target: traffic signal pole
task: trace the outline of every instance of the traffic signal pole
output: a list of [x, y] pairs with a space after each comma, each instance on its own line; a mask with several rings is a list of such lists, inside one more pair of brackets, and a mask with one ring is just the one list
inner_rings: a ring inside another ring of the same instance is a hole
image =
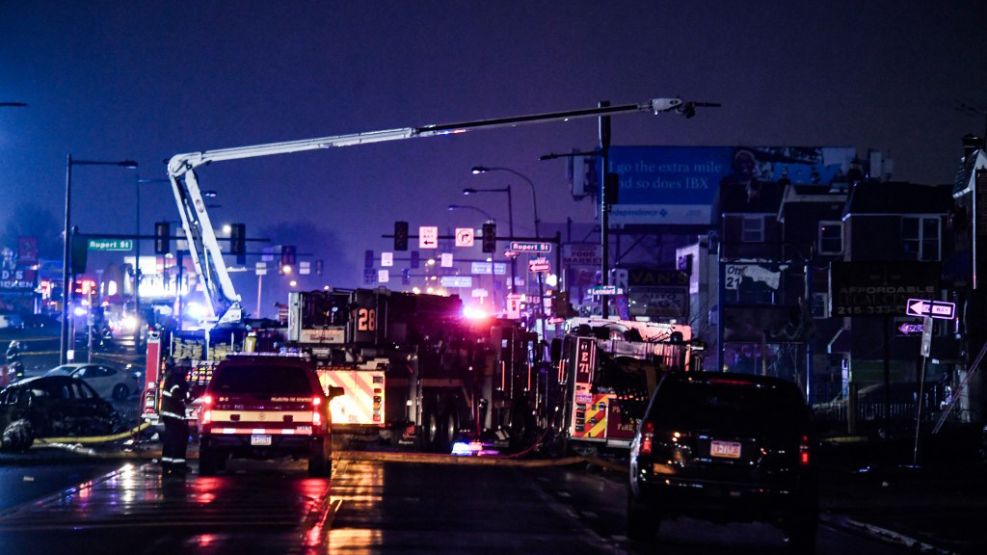
[[[601, 182], [600, 187], [600, 207], [601, 265], [601, 281], [604, 286], [609, 285], [609, 214], [610, 210], [607, 173], [609, 173], [609, 151], [611, 140], [611, 119], [609, 115], [601, 115], [598, 119], [600, 149], [602, 164], [602, 170], [599, 178]], [[609, 317], [609, 296], [600, 295], [601, 303], [601, 315], [604, 319]], [[610, 106], [610, 101], [600, 101], [598, 107], [603, 108]]]

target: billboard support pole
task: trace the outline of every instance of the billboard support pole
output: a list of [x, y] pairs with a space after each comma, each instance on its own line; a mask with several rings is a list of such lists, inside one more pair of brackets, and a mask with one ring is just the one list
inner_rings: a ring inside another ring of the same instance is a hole
[[884, 342], [883, 363], [884, 397], [884, 439], [889, 439], [890, 431], [891, 384], [891, 374], [890, 361], [891, 357], [890, 340], [890, 330], [893, 320], [890, 314], [883, 317], [883, 338]]
[[[609, 285], [609, 215], [610, 207], [608, 202], [609, 198], [607, 189], [608, 185], [606, 177], [609, 171], [609, 152], [611, 140], [611, 121], [610, 116], [604, 115], [599, 117], [599, 134], [602, 169], [600, 178], [600, 233], [602, 250], [601, 277], [602, 285]], [[609, 317], [609, 296], [601, 296], [601, 316], [605, 319]], [[601, 109], [610, 105], [610, 101], [600, 101], [598, 105]]]

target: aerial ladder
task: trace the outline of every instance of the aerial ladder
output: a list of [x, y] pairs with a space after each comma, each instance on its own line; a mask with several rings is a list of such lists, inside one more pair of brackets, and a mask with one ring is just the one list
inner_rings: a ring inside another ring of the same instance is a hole
[[460, 134], [475, 130], [517, 126], [529, 124], [641, 112], [650, 112], [656, 115], [673, 112], [692, 117], [696, 106], [710, 106], [715, 104], [696, 102], [684, 102], [679, 98], [655, 98], [640, 103], [636, 103], [470, 121], [457, 123], [439, 124], [329, 136], [325, 137], [177, 154], [168, 161], [168, 173], [188, 244], [188, 249], [197, 273], [203, 281], [206, 304], [211, 312], [207, 319], [221, 324], [239, 322], [242, 318], [241, 297], [236, 293], [210, 220], [196, 174], [198, 168], [212, 163], [316, 150], [402, 140]]

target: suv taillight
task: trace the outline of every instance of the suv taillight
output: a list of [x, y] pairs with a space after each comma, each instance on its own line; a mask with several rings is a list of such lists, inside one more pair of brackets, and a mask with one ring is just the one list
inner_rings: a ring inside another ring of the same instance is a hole
[[802, 435], [801, 440], [799, 451], [799, 464], [804, 467], [810, 465], [810, 455], [811, 447], [810, 440], [808, 435]]
[[202, 419], [201, 421], [202, 425], [207, 425], [211, 424], [212, 418], [212, 412], [211, 410], [213, 406], [214, 400], [211, 395], [204, 395], [202, 398]]
[[652, 447], [654, 436], [654, 424], [650, 420], [643, 423], [639, 453], [642, 455], [650, 455], [652, 452]]

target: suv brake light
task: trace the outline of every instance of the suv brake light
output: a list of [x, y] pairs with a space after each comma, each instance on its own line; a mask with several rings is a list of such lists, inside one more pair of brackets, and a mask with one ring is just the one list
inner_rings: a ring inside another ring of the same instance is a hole
[[811, 447], [809, 441], [809, 435], [802, 435], [799, 451], [799, 462], [800, 466], [808, 466], [810, 462], [810, 451]]
[[322, 398], [318, 396], [313, 396], [311, 400], [312, 406], [314, 407], [318, 407], [320, 406], [322, 402]]
[[646, 421], [643, 425], [639, 452], [643, 455], [650, 455], [652, 452], [652, 447], [654, 436], [654, 424], [650, 421]]
[[213, 405], [214, 400], [212, 396], [210, 395], [204, 395], [202, 398], [202, 403], [205, 408], [211, 408]]

